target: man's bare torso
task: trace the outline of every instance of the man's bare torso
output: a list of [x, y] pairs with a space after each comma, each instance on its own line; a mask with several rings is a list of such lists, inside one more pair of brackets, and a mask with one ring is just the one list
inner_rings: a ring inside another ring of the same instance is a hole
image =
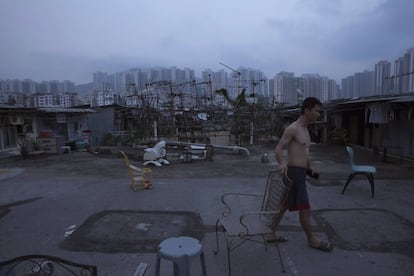
[[301, 125], [296, 121], [290, 125], [289, 128], [293, 128], [294, 135], [292, 139], [288, 145], [288, 166], [294, 166], [307, 168], [307, 164], [308, 160], [310, 144], [310, 137], [307, 128]]

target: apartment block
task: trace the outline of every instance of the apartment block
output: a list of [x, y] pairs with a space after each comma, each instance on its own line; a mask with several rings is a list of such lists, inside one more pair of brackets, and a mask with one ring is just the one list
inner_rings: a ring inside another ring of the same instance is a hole
[[389, 61], [383, 60], [375, 64], [375, 75], [374, 79], [375, 83], [375, 94], [378, 95], [385, 95], [390, 94], [391, 74], [391, 64]]

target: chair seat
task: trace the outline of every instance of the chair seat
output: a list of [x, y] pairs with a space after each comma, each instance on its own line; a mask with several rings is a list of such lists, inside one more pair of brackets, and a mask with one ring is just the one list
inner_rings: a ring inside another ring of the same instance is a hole
[[372, 166], [362, 165], [356, 165], [352, 166], [352, 171], [355, 172], [359, 172], [374, 173], [376, 172], [376, 168]]
[[350, 164], [351, 172], [343, 188], [342, 193], [343, 194], [351, 181], [354, 177], [354, 176], [358, 174], [362, 174], [366, 176], [370, 182], [371, 190], [372, 197], [374, 197], [375, 184], [374, 183], [374, 173], [376, 173], [376, 169], [374, 166], [364, 165], [356, 165], [354, 159], [354, 151], [352, 147], [348, 146], [347, 145], [346, 149], [349, 155], [349, 160]]
[[229, 236], [252, 235], [262, 235], [272, 233], [270, 226], [271, 221], [267, 218], [262, 215], [254, 215], [256, 216], [251, 216], [243, 221], [246, 227], [246, 229], [240, 222], [240, 217], [223, 217], [219, 219], [221, 223], [226, 230], [226, 234]]
[[171, 260], [176, 261], [182, 258], [198, 256], [202, 251], [202, 247], [201, 243], [197, 240], [191, 237], [187, 237], [183, 236], [184, 237], [177, 237], [169, 238], [161, 242], [159, 246], [159, 251], [158, 253], [162, 258]]

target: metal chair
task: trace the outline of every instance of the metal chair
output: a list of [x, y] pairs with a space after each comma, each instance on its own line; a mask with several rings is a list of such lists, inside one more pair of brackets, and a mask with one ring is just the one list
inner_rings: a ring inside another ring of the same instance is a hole
[[[216, 250], [212, 252], [217, 255], [219, 250], [218, 233], [220, 227], [224, 228], [224, 236], [226, 241], [228, 266], [228, 275], [231, 275], [231, 253], [247, 241], [263, 243], [267, 251], [267, 246], [266, 235], [273, 233], [270, 226], [274, 216], [279, 212], [282, 201], [286, 196], [289, 191], [291, 183], [286, 177], [281, 177], [277, 171], [270, 171], [268, 177], [264, 194], [228, 193], [222, 195], [221, 200], [226, 209], [216, 223]], [[259, 203], [256, 208], [252, 207], [248, 202], [249, 198], [254, 199]], [[280, 256], [279, 246], [275, 242], [279, 257]], [[284, 272], [282, 258], [280, 258], [281, 264]], [[260, 201], [262, 202], [260, 207]]]
[[374, 198], [374, 189], [375, 191], [374, 182], [374, 178], [373, 174], [376, 172], [376, 168], [374, 166], [362, 165], [356, 165], [354, 159], [354, 151], [352, 147], [348, 146], [346, 148], [349, 155], [349, 157], [350, 167], [351, 171], [346, 183], [343, 188], [342, 193], [343, 194], [351, 181], [354, 177], [354, 176], [359, 174], [361, 175], [365, 175], [368, 179], [370, 183], [371, 189], [372, 198]]
[[8, 260], [0, 263], [0, 275], [8, 276], [17, 275], [75, 275], [84, 276], [88, 275], [93, 276], [97, 276], [97, 268], [96, 266], [77, 263], [53, 256], [43, 255], [25, 255]]

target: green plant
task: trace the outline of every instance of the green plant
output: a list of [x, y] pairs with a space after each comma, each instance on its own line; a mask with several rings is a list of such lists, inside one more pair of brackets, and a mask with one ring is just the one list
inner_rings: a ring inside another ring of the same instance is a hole
[[38, 151], [42, 149], [42, 147], [41, 143], [40, 143], [37, 141], [33, 140], [32, 143], [32, 148], [34, 151]]
[[29, 154], [30, 150], [30, 143], [33, 141], [24, 135], [20, 135], [17, 140], [17, 144], [20, 150], [20, 152], [23, 158], [24, 158]]

